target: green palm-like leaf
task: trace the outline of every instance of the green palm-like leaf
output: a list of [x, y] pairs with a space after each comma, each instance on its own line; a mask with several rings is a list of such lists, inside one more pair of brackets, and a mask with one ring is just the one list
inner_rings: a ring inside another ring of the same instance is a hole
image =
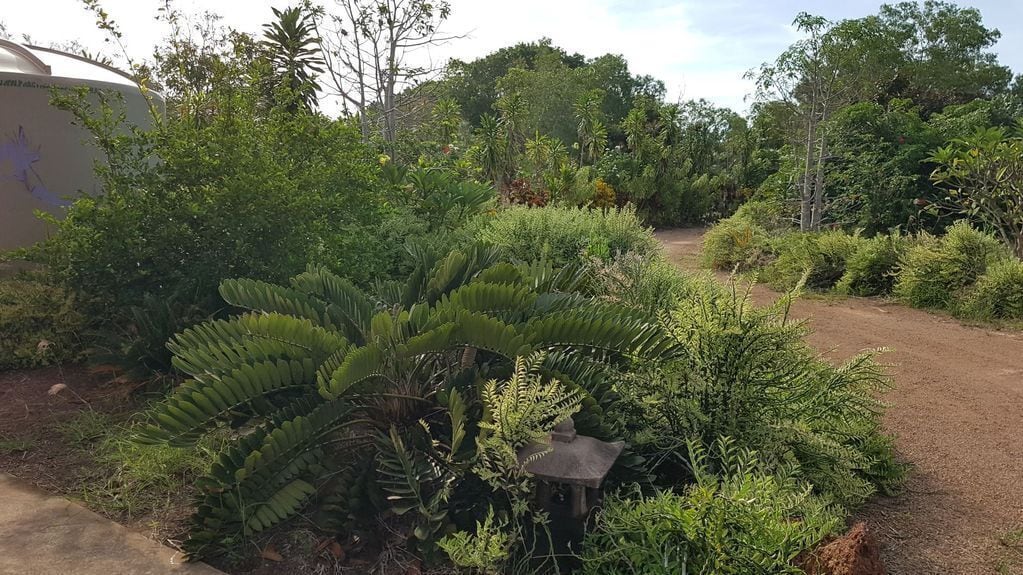
[[248, 534], [257, 533], [297, 514], [308, 502], [311, 496], [316, 492], [316, 488], [305, 480], [297, 479], [287, 484], [264, 503], [254, 506], [248, 510], [244, 533]]
[[466, 311], [485, 314], [499, 318], [509, 323], [516, 323], [522, 321], [537, 299], [537, 295], [524, 285], [502, 284], [475, 281], [458, 288], [443, 296], [433, 309], [436, 318], [453, 318], [461, 311]]
[[533, 351], [525, 336], [518, 331], [515, 326], [507, 324], [495, 318], [483, 314], [464, 312], [459, 313], [455, 322], [456, 327], [453, 333], [453, 341], [459, 344], [488, 351], [499, 355], [507, 359], [513, 359], [518, 356], [527, 355]]
[[336, 350], [348, 346], [347, 340], [338, 334], [315, 325], [309, 320], [275, 313], [265, 314], [250, 313], [230, 319], [212, 321], [188, 329], [174, 337], [167, 345], [175, 356], [172, 361], [175, 368], [197, 379], [225, 374], [245, 364], [275, 359], [311, 359], [316, 365]]
[[[223, 544], [267, 528], [296, 514], [312, 493], [310, 480], [314, 480], [323, 473], [324, 443], [327, 438], [351, 422], [352, 406], [343, 402], [322, 403], [310, 411], [287, 419], [275, 419], [276, 425], [260, 429], [241, 438], [223, 453], [207, 475], [197, 483], [205, 492], [196, 513], [191, 543], [187, 546], [191, 554], [207, 554], [206, 546]], [[299, 412], [304, 408], [300, 405], [281, 414], [285, 416]]]
[[552, 314], [531, 320], [526, 330], [533, 345], [556, 349], [581, 348], [608, 354], [612, 356], [635, 355], [649, 356], [667, 353], [671, 348], [663, 331], [658, 324], [636, 319], [629, 314], [600, 313], [600, 309], [578, 309]]
[[199, 438], [227, 416], [236, 413], [256, 400], [281, 391], [292, 389], [311, 389], [316, 380], [314, 364], [309, 358], [302, 360], [277, 360], [244, 365], [211, 382], [190, 380], [178, 388], [175, 393], [152, 412], [151, 416], [155, 423], [147, 425], [139, 437], [141, 441], [148, 443], [166, 443], [173, 446], [193, 445]]
[[445, 506], [450, 491], [445, 470], [428, 456], [413, 449], [407, 447], [395, 428], [391, 427], [388, 436], [379, 438], [380, 456], [377, 463], [377, 471], [380, 483], [387, 496], [387, 501], [391, 511], [398, 515], [403, 515], [411, 511], [416, 511], [418, 516], [413, 533], [417, 538], [425, 540], [438, 530], [447, 514]]
[[340, 367], [333, 373], [327, 386], [319, 388], [321, 395], [328, 399], [334, 399], [349, 393], [357, 393], [364, 390], [359, 389], [360, 384], [366, 383], [376, 379], [382, 380], [387, 378], [385, 362], [386, 357], [383, 349], [378, 344], [372, 343], [368, 345], [354, 350], [346, 356]]
[[327, 305], [323, 302], [295, 289], [250, 279], [230, 279], [222, 282], [219, 291], [224, 300], [233, 306], [250, 310], [268, 313], [276, 313], [308, 319], [316, 325], [332, 331], [338, 329], [327, 310]]
[[341, 323], [343, 332], [348, 339], [357, 344], [365, 343], [371, 320], [374, 314], [374, 307], [367, 295], [349, 281], [321, 268], [310, 267], [307, 271], [292, 278], [291, 283], [293, 288], [322, 300], [328, 304], [328, 311], [333, 321]]

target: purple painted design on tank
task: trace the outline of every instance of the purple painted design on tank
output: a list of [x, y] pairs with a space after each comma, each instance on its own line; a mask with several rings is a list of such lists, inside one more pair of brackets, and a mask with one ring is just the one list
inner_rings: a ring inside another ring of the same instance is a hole
[[40, 146], [33, 148], [26, 134], [23, 126], [19, 126], [17, 135], [0, 144], [0, 162], [9, 161], [12, 165], [12, 171], [7, 176], [23, 184], [25, 190], [38, 200], [55, 207], [65, 207], [71, 203], [59, 197], [47, 189], [40, 176], [32, 166], [41, 159]]

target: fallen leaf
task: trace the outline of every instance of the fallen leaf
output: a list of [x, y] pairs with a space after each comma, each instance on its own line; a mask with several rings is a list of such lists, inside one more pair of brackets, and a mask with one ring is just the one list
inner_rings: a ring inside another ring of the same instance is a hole
[[330, 545], [334, 540], [333, 538], [325, 538], [316, 545], [315, 550], [316, 553], [320, 553]]
[[269, 545], [261, 551], [260, 556], [265, 559], [277, 562], [283, 561], [283, 556], [271, 545]]
[[345, 553], [340, 543], [336, 541], [332, 541], [328, 547], [329, 552], [331, 553], [338, 562], [343, 561], [345, 557]]
[[67, 389], [67, 385], [62, 383], [58, 383], [50, 387], [47, 393], [51, 396], [55, 396], [59, 394], [63, 390]]

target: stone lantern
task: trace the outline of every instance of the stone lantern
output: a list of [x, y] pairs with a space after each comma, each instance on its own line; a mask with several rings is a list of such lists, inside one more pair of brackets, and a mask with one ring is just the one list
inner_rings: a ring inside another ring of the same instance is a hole
[[[525, 462], [525, 469], [538, 480], [536, 498], [542, 508], [550, 511], [554, 503], [554, 489], [558, 486], [568, 487], [571, 515], [573, 519], [584, 520], [592, 507], [598, 503], [601, 495], [600, 488], [605, 478], [624, 447], [624, 442], [604, 442], [592, 437], [577, 435], [572, 418], [568, 418], [556, 426], [550, 435], [550, 445], [532, 444], [523, 447], [518, 454], [519, 463]], [[542, 452], [540, 457], [534, 457]]]

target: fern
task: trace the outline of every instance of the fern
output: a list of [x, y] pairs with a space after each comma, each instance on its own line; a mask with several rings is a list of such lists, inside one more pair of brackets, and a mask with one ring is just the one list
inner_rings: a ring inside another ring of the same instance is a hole
[[485, 408], [484, 420], [480, 424], [481, 429], [489, 431], [493, 440], [512, 449], [521, 447], [531, 442], [543, 442], [550, 431], [558, 423], [566, 419], [579, 410], [581, 398], [578, 391], [566, 390], [557, 380], [544, 382], [538, 373], [546, 354], [536, 353], [526, 358], [517, 357], [512, 378], [506, 382], [491, 380], [484, 384], [481, 397]]

